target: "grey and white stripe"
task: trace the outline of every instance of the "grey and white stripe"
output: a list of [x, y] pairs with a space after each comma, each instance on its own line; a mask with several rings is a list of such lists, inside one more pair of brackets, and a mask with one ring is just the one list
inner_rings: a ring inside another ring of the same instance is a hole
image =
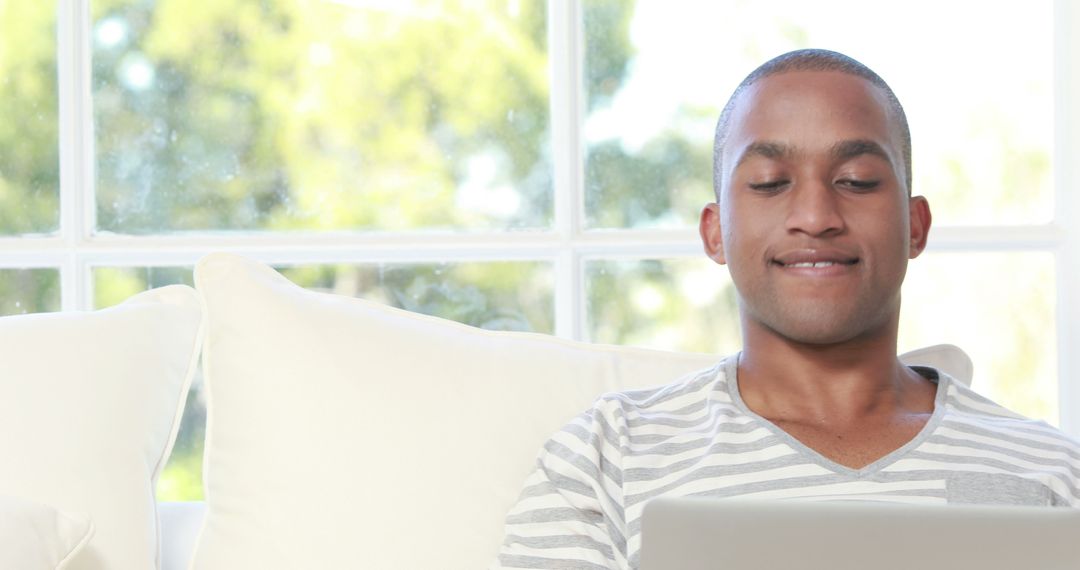
[[1080, 506], [1080, 445], [1044, 422], [1029, 420], [998, 405], [936, 370], [919, 370], [939, 382], [934, 414], [920, 434], [905, 446], [857, 471], [830, 461], [748, 409], [737, 391], [735, 357], [729, 357], [713, 367], [663, 387], [603, 395], [593, 406], [551, 437], [540, 453], [536, 467], [506, 520], [506, 537], [494, 568], [637, 569], [639, 559], [641, 518], [645, 502], [658, 496], [695, 496], [803, 500], [863, 500], [917, 503], [981, 503]]

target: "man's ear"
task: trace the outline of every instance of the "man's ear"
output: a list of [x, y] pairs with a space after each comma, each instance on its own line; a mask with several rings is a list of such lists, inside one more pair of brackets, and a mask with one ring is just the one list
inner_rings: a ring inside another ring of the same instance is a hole
[[909, 201], [910, 235], [909, 254], [909, 258], [913, 259], [917, 257], [925, 250], [931, 225], [932, 219], [930, 208], [928, 202], [925, 197], [919, 196], [913, 196]]
[[723, 246], [720, 211], [720, 206], [716, 203], [709, 203], [702, 210], [699, 227], [699, 231], [703, 244], [707, 256], [717, 263], [722, 265], [726, 263]]

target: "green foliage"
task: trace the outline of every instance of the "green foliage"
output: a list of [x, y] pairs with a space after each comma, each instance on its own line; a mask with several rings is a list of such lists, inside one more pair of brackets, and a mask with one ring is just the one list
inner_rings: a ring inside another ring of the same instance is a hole
[[586, 266], [589, 339], [595, 342], [722, 354], [737, 351], [741, 343], [736, 294], [725, 269], [704, 258], [667, 260], [595, 261]]
[[[95, 59], [99, 160], [99, 222], [103, 229], [136, 233], [198, 229], [408, 229], [418, 227], [543, 227], [551, 221], [551, 184], [547, 155], [548, 95], [543, 3], [532, 0], [515, 12], [509, 2], [402, 2], [402, 13], [296, 0], [195, 2], [184, 0], [161, 0], [155, 3], [129, 1], [112, 3], [100, 15], [124, 23], [131, 31], [131, 45], [100, 51]], [[458, 207], [459, 189], [470, 181], [469, 164], [478, 159], [494, 164], [486, 187], [513, 187], [521, 204], [513, 212], [494, 215]], [[153, 86], [141, 90], [125, 84], [127, 74], [136, 63], [155, 71]]]
[[[658, 133], [642, 149], [627, 149], [618, 138], [592, 144], [586, 149], [585, 180], [586, 215], [589, 227], [616, 228], [659, 226], [682, 227], [695, 224], [701, 206], [710, 199], [711, 177], [711, 148], [709, 140], [688, 140], [679, 124], [671, 124], [668, 130]], [[635, 6], [634, 0], [596, 0], [583, 3], [585, 34], [585, 86], [587, 111], [594, 112], [609, 106], [626, 79], [634, 54], [634, 47], [630, 37], [630, 28]], [[689, 109], [682, 109], [680, 119], [700, 120], [699, 113]], [[715, 113], [710, 108], [706, 121], [713, 121]]]
[[193, 275], [190, 267], [99, 267], [93, 270], [94, 294], [94, 308], [110, 307], [122, 302], [134, 294], [154, 288], [177, 284], [193, 286]]
[[5, 315], [57, 311], [61, 308], [59, 271], [55, 269], [0, 269], [0, 316]]
[[651, 141], [638, 153], [630, 154], [618, 140], [610, 140], [589, 147], [586, 165], [586, 209], [590, 227], [621, 227], [665, 226], [683, 227], [695, 223], [701, 207], [711, 199], [711, 154], [707, 146], [700, 141], [689, 141], [675, 132], [666, 132]]
[[282, 273], [291, 280], [307, 288], [369, 299], [414, 312], [436, 316], [491, 330], [513, 330], [550, 333], [554, 332], [552, 277], [548, 264], [529, 262], [489, 262], [484, 263], [436, 264], [391, 264], [376, 266], [326, 265], [283, 268]]
[[585, 33], [585, 64], [584, 75], [587, 111], [592, 111], [599, 107], [609, 105], [626, 78], [628, 67], [634, 51], [629, 32], [636, 0], [586, 0], [582, 5]]
[[202, 473], [206, 418], [206, 409], [203, 383], [197, 378], [187, 397], [180, 429], [167, 465], [158, 481], [157, 497], [158, 501], [195, 501], [203, 499]]
[[55, 18], [56, 6], [54, 2], [29, 2], [17, 0], [0, 0], [0, 234], [49, 233], [57, 230], [59, 219], [59, 164]]

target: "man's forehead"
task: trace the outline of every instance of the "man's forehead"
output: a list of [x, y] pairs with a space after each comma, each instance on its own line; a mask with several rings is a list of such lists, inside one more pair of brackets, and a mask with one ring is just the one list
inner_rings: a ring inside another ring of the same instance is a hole
[[763, 110], [792, 105], [802, 108], [806, 106], [807, 101], [819, 99], [831, 102], [839, 108], [858, 109], [891, 118], [891, 106], [884, 90], [863, 77], [839, 71], [786, 71], [763, 77], [748, 86], [736, 97], [733, 114], [736, 119], [757, 114]]
[[764, 77], [745, 88], [735, 99], [725, 150], [727, 164], [734, 166], [733, 159], [742, 155], [748, 150], [761, 149], [763, 154], [774, 154], [794, 144], [788, 138], [801, 135], [821, 139], [831, 133], [822, 131], [823, 126], [839, 132], [846, 129], [845, 135], [835, 140], [822, 141], [822, 150], [833, 151], [833, 146], [845, 140], [869, 142], [896, 152], [900, 151], [901, 130], [898, 118], [894, 116], [885, 91], [862, 77], [837, 71], [788, 71]]

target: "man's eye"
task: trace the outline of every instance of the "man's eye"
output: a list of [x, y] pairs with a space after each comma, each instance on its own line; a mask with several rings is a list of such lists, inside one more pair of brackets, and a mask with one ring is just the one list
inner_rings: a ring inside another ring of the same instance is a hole
[[771, 181], [756, 183], [750, 183], [749, 188], [756, 191], [773, 192], [777, 191], [788, 184], [789, 180], [780, 179]]
[[881, 182], [877, 180], [866, 180], [845, 178], [836, 181], [836, 185], [859, 191], [867, 191], [876, 188]]

